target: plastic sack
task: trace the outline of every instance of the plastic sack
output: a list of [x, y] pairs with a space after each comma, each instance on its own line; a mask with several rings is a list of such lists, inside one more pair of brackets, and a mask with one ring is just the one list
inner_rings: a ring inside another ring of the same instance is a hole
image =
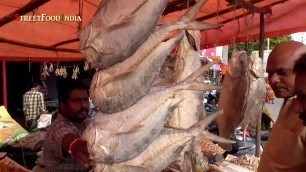
[[52, 114], [41, 114], [38, 120], [37, 119], [38, 125], [37, 123], [37, 128], [45, 128], [51, 124], [52, 118]]
[[5, 146], [16, 140], [25, 136], [29, 134], [29, 132], [19, 125], [9, 114], [4, 106], [0, 106], [0, 148]]

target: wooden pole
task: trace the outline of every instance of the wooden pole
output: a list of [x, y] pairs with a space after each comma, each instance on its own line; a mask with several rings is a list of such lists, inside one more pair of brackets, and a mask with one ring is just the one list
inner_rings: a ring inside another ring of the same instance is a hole
[[2, 75], [3, 83], [2, 81], [3, 89], [3, 105], [6, 107], [4, 108], [8, 108], [7, 97], [7, 83], [6, 68], [6, 61], [4, 60], [2, 60], [2, 73], [3, 77]]
[[7, 39], [0, 37], [0, 43], [6, 43], [14, 45], [22, 46], [32, 48], [47, 50], [52, 51], [70, 52], [73, 53], [80, 53], [80, 51], [76, 49], [60, 48], [54, 47], [57, 46], [62, 45], [68, 43], [75, 42], [79, 40], [78, 38], [61, 42], [51, 46], [47, 46], [43, 45], [33, 44], [22, 42], [12, 40], [8, 39]]
[[[261, 126], [262, 118], [262, 114], [257, 115], [259, 116], [258, 118], [256, 130], [256, 151], [255, 156], [258, 157], [260, 156], [261, 140]], [[264, 51], [264, 14], [260, 14], [260, 38], [259, 53], [259, 57], [263, 59]]]

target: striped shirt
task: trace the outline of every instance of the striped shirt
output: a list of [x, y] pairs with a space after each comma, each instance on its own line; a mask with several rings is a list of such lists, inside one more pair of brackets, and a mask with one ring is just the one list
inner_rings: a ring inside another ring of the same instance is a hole
[[73, 171], [84, 171], [77, 163], [72, 157], [70, 154], [66, 155], [63, 154], [62, 149], [62, 140], [65, 135], [71, 133], [76, 135], [81, 136], [81, 135], [86, 127], [86, 125], [88, 121], [84, 121], [83, 123], [79, 124], [74, 124], [64, 117], [62, 115], [58, 114], [58, 116], [48, 129], [45, 137], [43, 151], [43, 156], [47, 171], [51, 172], [60, 171], [68, 172]]
[[23, 96], [23, 110], [26, 120], [27, 121], [32, 119], [36, 119], [37, 116], [41, 113], [46, 110], [46, 108], [44, 102], [44, 98], [43, 93], [40, 92], [34, 88], [33, 87], [30, 91], [26, 92]]

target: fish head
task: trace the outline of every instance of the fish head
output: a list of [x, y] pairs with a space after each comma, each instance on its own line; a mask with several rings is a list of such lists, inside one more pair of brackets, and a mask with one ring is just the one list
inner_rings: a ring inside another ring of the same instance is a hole
[[255, 56], [256, 55], [251, 55], [248, 60], [249, 60], [248, 63], [248, 67], [250, 71], [251, 76], [253, 76], [255, 78], [264, 78], [264, 74], [263, 63], [262, 59]]
[[235, 49], [233, 52], [233, 54], [229, 61], [228, 68], [228, 73], [234, 78], [239, 78], [245, 76], [246, 76], [247, 70], [247, 53], [245, 51], [241, 51], [237, 52]]

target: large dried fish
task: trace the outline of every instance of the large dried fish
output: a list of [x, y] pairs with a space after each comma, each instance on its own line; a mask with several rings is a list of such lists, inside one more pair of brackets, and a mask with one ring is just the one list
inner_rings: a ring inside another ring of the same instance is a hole
[[[175, 97], [179, 97], [184, 98], [184, 102], [181, 103], [179, 107], [175, 110], [168, 122], [168, 125], [175, 128], [188, 128], [193, 125], [205, 116], [203, 116], [204, 111], [203, 102], [202, 104], [203, 98], [203, 92], [200, 91], [182, 90], [175, 93]], [[186, 34], [181, 42], [180, 42], [176, 59], [175, 68], [175, 78], [176, 82], [182, 81], [182, 80], [202, 66], [200, 61], [198, 52], [200, 44], [200, 31], [185, 31], [192, 35], [195, 40], [197, 50], [193, 49], [188, 40]], [[198, 82], [203, 82], [203, 77], [197, 79]]]
[[121, 111], [131, 106], [147, 93], [152, 86], [154, 80], [157, 76], [166, 57], [170, 53], [171, 49], [181, 37], [179, 36], [171, 41], [167, 41], [167, 44], [160, 42], [169, 35], [174, 30], [187, 28], [203, 30], [220, 27], [217, 25], [212, 25], [201, 22], [192, 21], [191, 23], [188, 17], [191, 12], [192, 14], [199, 9], [198, 4], [191, 8], [189, 12], [179, 21], [175, 23], [165, 25], [156, 30], [140, 48], [130, 57], [121, 63], [117, 64], [106, 70], [96, 72], [91, 84], [90, 95], [95, 105], [102, 111], [106, 113], [113, 113]]
[[[218, 88], [217, 86], [208, 85], [201, 83], [194, 82], [199, 76], [210, 68], [215, 63], [211, 63], [199, 69], [184, 80], [174, 85], [166, 87], [158, 87], [154, 88], [144, 97], [136, 103], [136, 104], [125, 110], [117, 113], [108, 115], [106, 114], [97, 114], [94, 122], [88, 126], [84, 132], [83, 137], [88, 141], [89, 151], [93, 157], [93, 160], [97, 162], [110, 163], [125, 161], [134, 157], [141, 153], [155, 138], [160, 132], [163, 125], [166, 121], [169, 108], [175, 106], [181, 99], [171, 99], [175, 91], [184, 89], [201, 90], [212, 90]], [[128, 139], [130, 138], [136, 138], [134, 139]]]
[[143, 152], [135, 158], [127, 162], [124, 162], [124, 164], [143, 167], [148, 168], [153, 168], [153, 171], [160, 171], [166, 168], [180, 153], [189, 142], [196, 137], [206, 138], [207, 139], [220, 142], [233, 143], [233, 141], [222, 138], [209, 133], [209, 132], [202, 130], [206, 126], [219, 115], [223, 112], [220, 111], [204, 119], [197, 123], [193, 126], [188, 129], [180, 129], [182, 130], [174, 129], [164, 129], [160, 136]]
[[[170, 119], [168, 120], [168, 124], [170, 127], [186, 129], [193, 125], [201, 119], [206, 116], [204, 108], [203, 99], [203, 91], [184, 90], [175, 92], [175, 98], [184, 98], [184, 100], [173, 112]], [[202, 66], [201, 61], [199, 57], [200, 44], [201, 36], [200, 31], [186, 30], [183, 39], [178, 46], [178, 50], [175, 63], [175, 78], [176, 82], [181, 81], [193, 72], [200, 68]], [[186, 146], [181, 155], [176, 161], [178, 165], [180, 165], [182, 171], [190, 171], [192, 166], [185, 166], [182, 164], [192, 164], [195, 170], [197, 163], [193, 163], [196, 161], [199, 161], [203, 159], [200, 149], [199, 141], [195, 141], [197, 142], [192, 142]], [[203, 82], [204, 77], [199, 77], [196, 82]], [[188, 154], [190, 158], [189, 161], [186, 157], [185, 152], [190, 152]], [[189, 169], [183, 169], [188, 168]]]
[[[130, 21], [123, 24], [120, 24], [115, 27], [109, 29], [105, 32], [100, 33], [97, 37], [88, 41], [82, 51], [85, 55], [87, 60], [91, 63], [95, 64], [96, 68], [102, 69], [106, 69], [115, 64], [121, 62], [132, 55], [142, 44], [149, 36], [153, 30], [153, 27], [156, 22], [157, 18], [157, 14], [159, 14], [163, 11], [165, 4], [165, 0], [147, 0], [134, 14], [135, 17], [129, 17]], [[181, 20], [186, 20], [190, 21], [199, 11], [206, 1], [207, 0], [200, 0], [197, 4], [192, 7]], [[92, 25], [95, 26], [96, 24]]]
[[122, 66], [130, 61], [130, 59], [119, 64], [114, 66], [108, 70], [104, 71], [97, 71], [94, 76], [91, 85], [90, 96], [96, 106], [99, 107], [99, 110], [105, 113], [114, 113], [119, 112], [126, 109], [132, 105], [147, 93], [151, 88], [154, 80], [158, 74], [161, 67], [165, 59], [172, 49], [178, 42], [182, 38], [182, 34], [176, 37], [171, 39], [166, 42], [160, 43], [138, 66], [135, 70], [122, 74], [122, 70], [126, 70]]
[[94, 171], [97, 172], [154, 172], [154, 171], [148, 168], [134, 166], [128, 165], [116, 164], [112, 165], [102, 164], [98, 164], [94, 167]]
[[[219, 132], [219, 136], [229, 139], [233, 134], [235, 129], [242, 120], [243, 118], [244, 106], [246, 103], [246, 99], [248, 87], [248, 82], [247, 71], [248, 67], [247, 60], [247, 55], [245, 51], [236, 52], [234, 51], [232, 56], [229, 61], [229, 65], [227, 74], [225, 76], [224, 81], [222, 85], [223, 86], [220, 93], [220, 97], [217, 109], [225, 111], [222, 116], [218, 117], [216, 121], [218, 126]], [[226, 150], [231, 150], [231, 145], [226, 145], [220, 144], [221, 147]]]
[[245, 130], [248, 127], [249, 123], [253, 124], [254, 126], [257, 124], [258, 118], [262, 113], [262, 109], [264, 102], [266, 85], [264, 77], [264, 72], [262, 59], [258, 58], [257, 57], [253, 55], [249, 57], [248, 62], [249, 63], [248, 72], [249, 85], [248, 89], [247, 94], [246, 106], [243, 119], [239, 125], [240, 126]]
[[108, 68], [114, 64], [122, 61], [133, 54], [148, 37], [154, 28], [157, 21], [167, 5], [167, 0], [137, 0], [133, 3], [129, 0], [107, 0], [102, 2], [97, 11], [89, 23], [80, 33], [80, 38], [81, 42], [80, 47], [81, 51], [85, 56], [88, 62], [95, 64], [97, 68]]

